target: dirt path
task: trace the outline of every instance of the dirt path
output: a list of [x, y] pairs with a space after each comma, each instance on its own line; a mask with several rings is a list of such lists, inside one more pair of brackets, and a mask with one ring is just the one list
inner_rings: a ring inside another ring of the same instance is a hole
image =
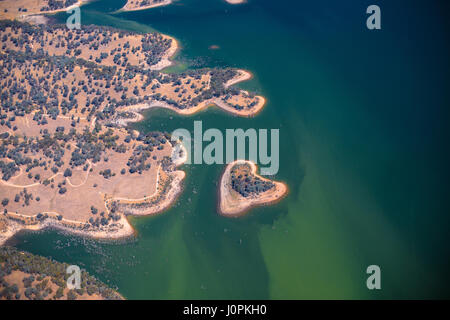
[[89, 166], [87, 170], [86, 176], [84, 180], [81, 184], [76, 185], [72, 184], [69, 178], [67, 176], [66, 179], [67, 183], [72, 187], [74, 187], [74, 188], [83, 186], [87, 181], [89, 177], [90, 170], [92, 167], [93, 166], [90, 160], [87, 160], [87, 161], [89, 164]]

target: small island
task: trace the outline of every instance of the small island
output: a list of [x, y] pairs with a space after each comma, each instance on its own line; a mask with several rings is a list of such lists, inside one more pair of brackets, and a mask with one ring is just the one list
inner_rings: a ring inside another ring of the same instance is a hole
[[43, 257], [34, 255], [27, 252], [20, 251], [12, 247], [0, 247], [0, 300], [123, 300], [124, 298], [117, 292], [87, 273], [85, 270], [81, 270], [81, 281], [79, 289], [70, 289], [66, 286], [69, 275], [65, 272], [69, 266], [67, 263], [62, 263]]
[[257, 175], [257, 167], [255, 163], [245, 160], [237, 160], [227, 165], [220, 182], [219, 213], [225, 216], [240, 216], [254, 206], [271, 204], [278, 201], [287, 194], [287, 186], [283, 183], [270, 180]]

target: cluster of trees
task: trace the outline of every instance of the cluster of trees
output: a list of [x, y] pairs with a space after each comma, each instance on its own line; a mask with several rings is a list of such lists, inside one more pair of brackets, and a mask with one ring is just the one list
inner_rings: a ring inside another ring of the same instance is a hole
[[104, 226], [108, 225], [109, 221], [109, 219], [103, 216], [102, 217], [98, 217], [94, 219], [93, 217], [89, 218], [89, 222], [93, 227], [97, 227]]
[[106, 179], [108, 179], [114, 176], [115, 176], [115, 172], [114, 174], [111, 169], [106, 169], [104, 170], [99, 172], [99, 174], [103, 176]]
[[[8, 50], [8, 54], [4, 57], [7, 68], [11, 73], [4, 90], [1, 90], [3, 109], [22, 115], [28, 113], [37, 106], [47, 112], [51, 118], [55, 119], [60, 113], [65, 114], [79, 107], [82, 114], [88, 112], [88, 118], [96, 116], [99, 121], [110, 119], [115, 115], [115, 110], [118, 106], [135, 104], [151, 99], [165, 102], [179, 109], [191, 107], [205, 100], [225, 95], [236, 95], [240, 91], [235, 88], [225, 88], [224, 84], [236, 75], [236, 69], [200, 69], [190, 70], [180, 74], [163, 74], [147, 69], [127, 64], [123, 65], [127, 55], [123, 50], [142, 51], [152, 62], [150, 64], [156, 63], [169, 47], [172, 40], [155, 33], [142, 35], [141, 46], [132, 49], [127, 41], [123, 47], [113, 48], [110, 53], [118, 66], [101, 66], [93, 61], [67, 56], [48, 56], [43, 50], [19, 52]], [[102, 41], [108, 42], [113, 38], [122, 37], [127, 33], [102, 28], [98, 30], [90, 28], [80, 30], [68, 31], [68, 42], [67, 46], [73, 49], [82, 44], [93, 43], [102, 35]], [[6, 25], [11, 27], [18, 33], [20, 27], [23, 33], [32, 35], [33, 40], [43, 42], [48, 41], [46, 33], [59, 30], [60, 26], [46, 27], [33, 27], [17, 22], [11, 22]], [[38, 60], [42, 62], [34, 66], [43, 70], [44, 76], [38, 78], [27, 71], [26, 79], [31, 89], [27, 89], [24, 85], [13, 80], [12, 71], [17, 68], [28, 69], [27, 61]], [[178, 99], [173, 99], [159, 93], [153, 93], [159, 84], [155, 84], [148, 88], [155, 78], [160, 84], [171, 83], [174, 90], [178, 95]], [[75, 66], [83, 67], [86, 78], [75, 83], [64, 83], [64, 79], [74, 70]], [[182, 80], [191, 77], [198, 80], [206, 73], [212, 75], [208, 90], [204, 82], [200, 87]], [[28, 48], [33, 41], [25, 37], [16, 38], [10, 35], [11, 41], [17, 43], [18, 48], [24, 46]], [[85, 106], [78, 104], [78, 95], [82, 92], [88, 96]], [[110, 89], [122, 94], [119, 101], [110, 97]], [[132, 80], [139, 76], [143, 80], [143, 84], [139, 87], [133, 84]], [[49, 120], [37, 116], [36, 121], [44, 124]], [[186, 95], [188, 85], [193, 90], [195, 95]], [[107, 53], [101, 52], [100, 61], [108, 57]], [[0, 23], [0, 30], [6, 26]], [[2, 119], [10, 125], [11, 121]], [[234, 108], [241, 109], [237, 104]], [[100, 112], [102, 105], [104, 109]], [[63, 81], [62, 85], [58, 84]]]
[[101, 161], [101, 157], [105, 149], [104, 145], [100, 142], [96, 142], [85, 139], [85, 135], [84, 135], [78, 139], [77, 144], [77, 148], [72, 152], [71, 156], [70, 165], [74, 166], [78, 166], [85, 165], [88, 159], [95, 163]]
[[173, 162], [171, 157], [166, 156], [161, 159], [161, 167], [164, 171], [169, 172], [174, 170], [175, 168], [175, 166]]
[[[13, 112], [15, 116], [23, 116], [29, 113], [34, 109], [45, 110], [49, 118], [55, 120], [59, 114], [66, 114], [79, 107], [78, 97], [82, 92], [94, 97], [86, 100], [86, 105], [79, 112], [84, 113], [88, 112], [90, 116], [94, 115], [106, 100], [108, 95], [108, 84], [117, 71], [114, 67], [101, 66], [79, 59], [61, 56], [49, 56], [43, 53], [23, 52], [8, 50], [8, 54], [0, 54], [0, 58], [4, 63], [2, 78], [4, 78], [0, 92], [2, 99], [1, 107], [4, 112]], [[76, 66], [83, 67], [87, 79], [86, 84], [80, 85], [73, 83], [69, 85], [64, 83], [68, 73], [73, 71]], [[48, 123], [47, 117], [43, 117], [41, 111], [32, 117], [40, 126]], [[15, 72], [19, 69], [26, 73], [24, 80], [18, 81], [15, 76]], [[14, 128], [10, 119], [1, 119], [4, 125]], [[32, 72], [29, 63], [31, 61], [37, 63]], [[101, 81], [96, 89], [94, 85], [95, 81]], [[36, 74], [43, 73], [44, 76], [38, 79]], [[80, 119], [73, 119], [74, 126]], [[25, 80], [29, 84], [29, 90], [25, 84]], [[63, 81], [62, 85], [57, 83]]]
[[139, 0], [141, 1], [135, 0], [134, 3], [134, 8], [139, 8], [144, 7], [148, 5], [159, 3], [165, 0]]
[[[94, 227], [96, 227], [105, 226], [112, 222], [116, 222], [116, 221], [120, 220], [120, 215], [116, 213], [117, 206], [115, 205], [110, 209], [111, 211], [107, 216], [104, 211], [101, 212], [97, 218], [92, 217], [87, 221]], [[91, 206], [91, 212], [93, 215], [97, 215], [98, 211], [98, 209], [93, 206]]]
[[[31, 45], [33, 41], [39, 44], [43, 49], [52, 46], [56, 48], [66, 48], [66, 55], [76, 57], [82, 53], [82, 46], [86, 46], [95, 54], [95, 58], [90, 54], [89, 61], [100, 63], [110, 55], [114, 56], [113, 63], [119, 67], [125, 67], [129, 66], [128, 57], [133, 54], [140, 53], [144, 56], [139, 59], [145, 61], [147, 65], [140, 65], [140, 67], [149, 67], [159, 62], [164, 54], [171, 47], [172, 39], [166, 38], [158, 33], [148, 33], [141, 36], [141, 45], [136, 47], [131, 47], [127, 40], [122, 47], [116, 47], [107, 52], [99, 52], [100, 46], [106, 47], [110, 44], [112, 40], [122, 39], [126, 36], [138, 34], [133, 32], [120, 30], [109, 27], [89, 26], [84, 26], [80, 29], [69, 30], [63, 25], [44, 25], [32, 26], [26, 23], [15, 21], [13, 22], [5, 21], [0, 24], [0, 31], [4, 31], [6, 27], [11, 27], [14, 35], [21, 29], [29, 37], [15, 37], [10, 34], [10, 39], [17, 47], [21, 48]], [[60, 8], [64, 7], [64, 2], [51, 0], [54, 8], [58, 7]], [[63, 29], [65, 37], [56, 36], [56, 33]], [[77, 1], [75, 0], [67, 0], [66, 3]], [[3, 44], [8, 39], [3, 37]], [[48, 34], [53, 34], [53, 37], [47, 37]], [[48, 11], [49, 6], [42, 9]]]
[[[179, 109], [183, 109], [194, 106], [206, 100], [226, 95], [234, 95], [239, 94], [239, 90], [235, 88], [225, 88], [224, 84], [238, 74], [235, 69], [229, 69], [209, 68], [207, 69], [194, 69], [178, 74], [170, 74], [163, 77], [157, 77], [158, 82], [163, 83], [171, 83], [174, 88], [174, 92], [178, 92], [179, 101], [175, 101], [174, 99], [170, 99], [158, 93], [151, 96], [152, 99], [165, 102]], [[197, 87], [188, 80], [183, 84], [182, 80], [190, 77], [196, 80], [201, 80], [202, 75], [209, 73], [211, 77], [208, 90], [206, 88], [206, 84], [203, 82], [201, 87]], [[187, 92], [186, 87], [187, 86], [194, 90], [195, 97], [189, 96], [182, 96]], [[152, 89], [156, 89], [153, 86]]]
[[[17, 136], [10, 136], [6, 139], [3, 139], [2, 144], [0, 147], [0, 158], [7, 158], [12, 161], [6, 162], [0, 159], [0, 168], [3, 175], [2, 179], [6, 181], [16, 174], [20, 166], [26, 166], [26, 171], [31, 179], [34, 177], [38, 182], [41, 179], [39, 174], [33, 175], [30, 171], [36, 167], [42, 167], [45, 171], [53, 165], [52, 170], [55, 174], [58, 170], [57, 167], [61, 167], [64, 163], [62, 160], [65, 150], [58, 141], [62, 137], [57, 134], [52, 137], [46, 130], [41, 137], [24, 137], [20, 142]], [[48, 160], [44, 160], [33, 159], [26, 154], [35, 154], [41, 151]], [[64, 137], [63, 140], [69, 140]]]
[[151, 151], [153, 151], [153, 147], [151, 146], [147, 146], [139, 145], [134, 149], [133, 154], [132, 154], [127, 162], [127, 166], [129, 167], [129, 173], [134, 174], [132, 173], [137, 173], [141, 174], [142, 172], [151, 169], [151, 164], [146, 160], [150, 159], [151, 155]]
[[145, 134], [141, 134], [137, 137], [136, 141], [142, 141], [145, 145], [139, 145], [134, 148], [133, 153], [128, 160], [127, 165], [131, 174], [136, 173], [136, 172], [140, 174], [144, 171], [149, 170], [151, 166], [150, 160], [157, 160], [157, 158], [154, 154], [152, 157], [152, 153], [155, 149], [160, 150], [164, 150], [164, 144], [170, 139], [169, 134], [165, 133], [157, 132], [152, 132]]
[[26, 188], [25, 188], [18, 194], [16, 194], [15, 198], [15, 202], [17, 202], [22, 198], [24, 199], [24, 203], [27, 207], [30, 203], [30, 200], [33, 200], [33, 195], [30, 193], [28, 193]]
[[8, 162], [6, 163], [2, 160], [0, 160], [0, 169], [2, 173], [2, 179], [6, 181], [7, 181], [13, 176], [17, 173], [16, 172], [20, 170], [18, 166], [17, 166], [15, 162]]
[[[258, 98], [254, 99], [252, 98], [254, 98], [254, 95], [252, 94], [248, 96], [248, 97], [253, 99], [250, 103], [249, 103], [244, 106], [238, 104], [234, 104], [227, 102], [230, 106], [237, 110], [242, 110], [245, 108], [252, 109], [258, 102], [259, 101]], [[225, 101], [226, 101], [232, 97], [232, 94], [227, 94], [229, 95], [225, 96]]]
[[17, 284], [11, 284], [11, 285], [4, 280], [1, 276], [1, 270], [0, 272], [0, 299], [4, 298], [5, 299], [10, 300], [14, 299], [19, 300], [21, 297]]
[[72, 5], [78, 1], [76, 0], [63, 0], [65, 1], [59, 0], [48, 0], [47, 5], [41, 8], [40, 11], [43, 12], [47, 11], [58, 10], [66, 8]]
[[[7, 282], [5, 277], [15, 271], [21, 271], [29, 275], [22, 280], [26, 289], [25, 296], [29, 299], [58, 299], [64, 296], [67, 280], [70, 275], [66, 273], [67, 268], [69, 265], [65, 263], [60, 263], [50, 259], [25, 252], [21, 252], [14, 248], [5, 246], [0, 248], [0, 298], [4, 297], [8, 299], [18, 299], [23, 298], [17, 295], [18, 291], [14, 285]], [[65, 297], [75, 299], [80, 295], [86, 293], [90, 295], [94, 294], [98, 294], [106, 299], [118, 300], [122, 297], [116, 292], [89, 274], [84, 270], [81, 271], [81, 289], [76, 289], [68, 292]], [[55, 293], [49, 286], [50, 283], [56, 284], [58, 288]]]
[[250, 167], [246, 164], [241, 165], [235, 165], [231, 170], [231, 185], [234, 190], [244, 197], [248, 197], [252, 195], [256, 195], [264, 192], [273, 188], [274, 187], [274, 183], [270, 181], [265, 181], [256, 176], [252, 175]]

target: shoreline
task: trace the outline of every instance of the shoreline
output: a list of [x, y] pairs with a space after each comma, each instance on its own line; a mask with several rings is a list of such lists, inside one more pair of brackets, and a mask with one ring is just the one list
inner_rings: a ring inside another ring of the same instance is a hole
[[146, 103], [142, 103], [123, 107], [117, 110], [123, 112], [129, 112], [134, 114], [134, 118], [120, 118], [113, 121], [119, 125], [142, 121], [145, 117], [140, 113], [143, 111], [154, 108], [159, 108], [171, 110], [180, 115], [189, 116], [193, 115], [210, 107], [215, 106], [235, 116], [247, 117], [251, 117], [255, 116], [262, 111], [263, 108], [266, 103], [266, 99], [261, 96], [256, 96], [259, 100], [258, 104], [251, 111], [238, 111], [230, 106], [229, 106], [219, 98], [205, 100], [194, 107], [187, 109], [179, 109], [170, 105], [165, 102], [154, 100]]
[[[188, 151], [184, 150], [184, 156], [174, 162], [175, 170], [166, 172], [171, 179], [170, 188], [161, 202], [144, 209], [130, 209], [126, 212], [120, 212], [120, 219], [110, 225], [96, 227], [100, 229], [82, 230], [90, 224], [86, 222], [64, 219], [56, 219], [61, 214], [54, 212], [41, 212], [50, 216], [42, 220], [37, 220], [37, 214], [33, 216], [27, 216], [11, 213], [5, 214], [6, 218], [5, 231], [0, 237], [0, 246], [22, 230], [38, 231], [50, 228], [54, 228], [67, 233], [89, 238], [115, 240], [134, 236], [136, 232], [128, 220], [127, 216], [143, 216], [159, 214], [172, 206], [183, 190], [182, 182], [186, 175], [184, 171], [175, 169], [186, 162]], [[117, 111], [127, 111], [133, 114], [134, 118], [117, 118], [112, 121], [124, 128], [128, 123], [141, 121], [145, 117], [139, 112], [151, 108], [166, 108], [182, 115], [192, 115], [213, 105], [227, 112], [237, 116], [250, 117], [260, 112], [264, 106], [266, 101], [263, 96], [254, 96], [258, 99], [256, 104], [249, 110], [237, 110], [230, 105], [221, 97], [208, 99], [191, 108], [185, 109], [179, 109], [161, 101], [154, 100], [135, 105], [118, 108]], [[163, 55], [158, 63], [149, 67], [153, 70], [160, 70], [172, 65], [171, 59], [180, 48], [176, 39], [170, 36], [163, 34], [161, 35], [166, 38], [172, 39], [171, 47]], [[246, 70], [236, 69], [237, 75], [223, 84], [225, 88], [252, 78], [252, 74]], [[52, 12], [44, 12], [40, 14], [29, 14], [28, 16], [45, 18], [45, 14], [69, 10], [69, 7]], [[105, 207], [108, 212], [107, 203], [116, 199], [110, 198], [105, 201]], [[81, 5], [90, 1], [80, 1], [71, 6]], [[247, 94], [245, 90], [240, 91]], [[94, 118], [92, 123], [96, 123]], [[157, 184], [157, 193], [159, 189]]]
[[58, 9], [54, 10], [45, 11], [41, 11], [37, 13], [33, 13], [23, 14], [16, 17], [17, 18], [20, 20], [27, 18], [25, 17], [38, 16], [43, 16], [47, 14], [53, 14], [70, 10], [76, 7], [81, 7], [81, 6], [93, 1], [96, 1], [94, 0], [78, 0], [77, 3], [75, 3], [65, 8]]
[[[102, 229], [98, 230], [84, 230], [76, 229], [76, 226], [81, 226], [87, 223], [79, 221], [65, 219], [59, 220], [54, 218], [60, 213], [50, 212], [42, 212], [42, 214], [50, 214], [54, 216], [41, 221], [36, 220], [37, 214], [33, 216], [25, 216], [13, 213], [7, 214], [13, 216], [13, 219], [7, 219], [6, 232], [0, 236], [0, 247], [20, 231], [41, 231], [47, 229], [52, 228], [83, 237], [107, 240], [117, 240], [131, 237], [136, 235], [136, 232], [128, 220], [127, 216], [141, 216], [156, 215], [170, 208], [174, 203], [183, 190], [182, 185], [182, 181], [185, 177], [185, 172], [180, 170], [168, 173], [175, 179], [171, 183], [171, 187], [165, 199], [154, 207], [148, 208], [146, 211], [129, 214], [121, 213], [121, 218], [114, 224], [120, 224], [120, 227], [109, 230]], [[176, 54], [180, 47], [176, 39], [166, 34], [161, 34], [164, 38], [172, 40], [171, 46], [163, 55], [161, 59], [157, 64], [150, 66], [151, 70], [159, 71], [172, 65], [173, 63], [170, 59]], [[49, 19], [45, 15], [69, 10], [70, 8], [88, 3], [93, 0], [80, 0], [76, 3], [66, 8], [38, 13], [32, 13], [20, 16], [21, 19], [41, 19], [44, 24]], [[131, 111], [136, 117], [132, 119], [118, 119], [117, 123], [121, 126], [125, 127], [129, 122], [136, 122], [140, 121], [144, 118], [138, 111], [147, 108], [138, 108], [136, 109], [132, 108]], [[184, 151], [185, 158], [178, 158], [175, 167], [181, 166], [187, 159], [187, 151]], [[23, 224], [14, 219], [14, 215], [17, 220], [21, 218], [34, 220], [34, 224]], [[107, 202], [105, 202], [105, 209], [109, 211], [106, 206]], [[110, 201], [115, 199], [107, 199]]]
[[226, 89], [233, 85], [234, 85], [241, 82], [249, 80], [253, 78], [253, 74], [250, 72], [246, 70], [240, 69], [235, 70], [239, 73], [239, 75], [227, 81], [224, 85], [224, 86]]
[[[53, 228], [70, 234], [93, 239], [102, 240], [119, 240], [129, 238], [137, 235], [137, 231], [133, 227], [129, 221], [127, 216], [147, 216], [159, 214], [169, 209], [176, 201], [183, 190], [183, 186], [182, 182], [187, 174], [181, 170], [176, 170], [167, 174], [172, 176], [175, 175], [174, 179], [171, 183], [171, 189], [166, 193], [166, 197], [161, 203], [140, 212], [128, 210], [128, 214], [124, 212], [120, 212], [120, 219], [108, 227], [102, 227], [98, 230], [88, 230], [76, 229], [83, 227], [87, 222], [65, 219], [58, 220], [57, 218], [60, 214], [56, 212], [41, 212], [49, 216], [42, 221], [36, 220], [37, 214], [33, 216], [28, 216], [16, 213], [6, 213], [7, 220], [6, 231], [0, 235], [0, 247], [17, 234], [23, 231], [41, 231]], [[183, 157], [177, 159], [174, 163], [176, 168], [182, 165], [187, 161], [187, 153], [182, 144], [178, 144], [183, 152]], [[33, 223], [29, 224], [18, 222], [20, 218], [32, 220]], [[109, 210], [107, 206], [108, 202], [118, 200], [115, 198], [110, 198], [105, 201], [105, 207], [108, 213]], [[151, 197], [158, 195], [158, 189]]]
[[228, 3], [234, 5], [241, 4], [246, 2], [246, 0], [224, 0]]
[[162, 34], [164, 38], [169, 39], [173, 40], [172, 41], [170, 48], [164, 53], [159, 62], [151, 66], [150, 65], [150, 70], [159, 71], [173, 65], [174, 63], [171, 59], [173, 58], [180, 49], [179, 43], [178, 42], [175, 38], [165, 34]]
[[[142, 121], [145, 117], [140, 112], [153, 108], [159, 108], [168, 109], [180, 115], [188, 116], [193, 115], [211, 106], [215, 106], [232, 115], [244, 117], [251, 117], [255, 116], [261, 112], [266, 103], [266, 99], [262, 96], [257, 95], [258, 103], [250, 110], [237, 110], [232, 107], [223, 101], [221, 97], [208, 99], [201, 102], [196, 106], [186, 109], [179, 109], [170, 105], [166, 102], [155, 100], [151, 100], [147, 102], [143, 102], [135, 105], [125, 106], [118, 108], [117, 111], [122, 112], [129, 112], [133, 114], [134, 118], [119, 118], [113, 121], [115, 124], [124, 126], [130, 123]], [[239, 75], [227, 81], [223, 86], [227, 88], [238, 83], [251, 79], [253, 76], [250, 72], [242, 69], [238, 69]]]
[[[92, 239], [105, 240], [118, 240], [128, 238], [136, 234], [134, 229], [123, 214], [120, 220], [115, 223], [121, 223], [121, 228], [114, 230], [80, 230], [63, 224], [77, 224], [82, 225], [86, 223], [79, 221], [64, 219], [58, 220], [53, 217], [47, 217], [44, 221], [35, 223], [35, 224], [26, 225], [11, 219], [8, 220], [7, 230], [0, 238], [0, 246], [4, 245], [4, 244], [18, 234], [25, 231], [35, 232], [50, 229], [55, 229], [69, 234]], [[36, 215], [32, 216], [26, 216], [30, 218], [35, 218]]]
[[166, 199], [162, 201], [162, 203], [150, 208], [141, 210], [137, 209], [131, 209], [125, 210], [129, 213], [124, 215], [127, 217], [130, 216], [136, 217], [147, 216], [152, 216], [160, 214], [169, 209], [173, 205], [174, 205], [179, 196], [183, 192], [183, 187], [182, 182], [186, 176], [185, 172], [181, 170], [178, 170], [173, 172], [177, 175], [171, 183], [172, 188], [167, 193]]
[[153, 8], [162, 6], [166, 6], [171, 4], [174, 2], [171, 0], [164, 0], [161, 2], [152, 4], [141, 7], [133, 8], [127, 8], [128, 2], [120, 9], [113, 13], [127, 12], [131, 12], [136, 11], [145, 10]]
[[[254, 162], [247, 160], [237, 160], [228, 164], [224, 170], [220, 179], [218, 191], [219, 199], [218, 197], [217, 209], [220, 215], [231, 218], [246, 215], [253, 207], [270, 205], [280, 202], [288, 193], [288, 187], [285, 183], [267, 179], [257, 174], [257, 166]], [[268, 191], [260, 195], [258, 195], [250, 199], [246, 199], [233, 190], [229, 184], [230, 174], [231, 168], [237, 164], [247, 164], [251, 166], [252, 174], [266, 181], [270, 181], [275, 184], [275, 190], [267, 194]]]

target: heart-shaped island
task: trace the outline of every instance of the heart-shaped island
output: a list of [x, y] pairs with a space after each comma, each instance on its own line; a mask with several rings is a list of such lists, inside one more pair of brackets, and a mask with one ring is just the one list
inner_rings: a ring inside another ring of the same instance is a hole
[[222, 176], [220, 184], [219, 209], [220, 214], [227, 216], [238, 216], [243, 214], [251, 208], [258, 205], [267, 205], [278, 201], [287, 194], [288, 189], [286, 184], [264, 178], [257, 174], [257, 165], [251, 161], [243, 160], [238, 160], [228, 164]]

